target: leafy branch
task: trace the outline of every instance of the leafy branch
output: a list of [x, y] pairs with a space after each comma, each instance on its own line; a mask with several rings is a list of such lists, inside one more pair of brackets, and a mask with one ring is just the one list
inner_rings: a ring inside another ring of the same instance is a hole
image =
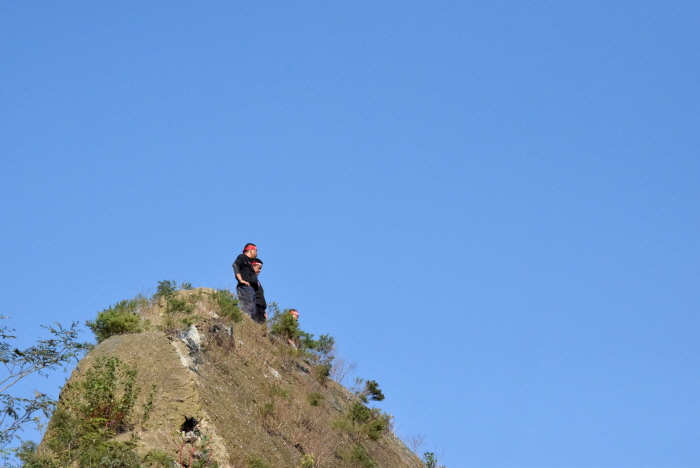
[[[84, 353], [90, 349], [91, 345], [77, 341], [79, 333], [78, 323], [74, 322], [70, 327], [66, 328], [57, 323], [53, 326], [43, 326], [53, 337], [39, 340], [32, 346], [22, 350], [11, 345], [10, 340], [17, 338], [12, 334], [15, 330], [5, 326], [0, 326], [0, 362], [2, 366], [0, 374], [0, 457], [7, 459], [9, 452], [7, 447], [17, 437], [16, 433], [29, 423], [41, 424], [41, 414], [48, 418], [55, 407], [56, 402], [46, 394], [34, 390], [34, 398], [15, 397], [9, 393], [16, 384], [30, 375], [37, 374], [47, 378], [48, 371], [63, 367], [65, 370], [71, 362], [77, 362]], [[8, 317], [0, 316], [0, 320]]]

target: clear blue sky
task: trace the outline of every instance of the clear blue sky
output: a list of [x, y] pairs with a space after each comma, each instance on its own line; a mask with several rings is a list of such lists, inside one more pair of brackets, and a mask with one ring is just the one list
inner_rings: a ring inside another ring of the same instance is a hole
[[424, 450], [436, 451], [447, 467], [699, 467], [700, 459], [700, 3], [691, 1], [311, 2], [22, 2], [0, 5], [0, 278], [3, 313], [28, 340], [40, 336], [39, 324], [91, 319], [102, 308], [141, 292], [153, 292], [159, 280], [190, 281], [194, 286], [233, 287], [232, 261], [246, 242], [255, 242], [266, 265], [261, 277], [269, 299], [300, 310], [304, 330], [336, 336], [342, 356], [358, 363], [358, 376], [377, 380], [388, 398], [379, 406], [395, 415], [398, 435], [426, 434]]

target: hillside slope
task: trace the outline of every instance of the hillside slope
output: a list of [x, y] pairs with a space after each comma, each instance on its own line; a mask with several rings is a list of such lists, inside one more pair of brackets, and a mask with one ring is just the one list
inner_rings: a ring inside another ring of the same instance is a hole
[[[80, 402], [89, 400], [89, 395], [79, 395], [80, 384], [90, 379], [90, 369], [109, 358], [116, 358], [125, 366], [135, 369], [135, 386], [142, 390], [131, 404], [134, 408], [132, 418], [103, 423], [114, 440], [129, 443], [141, 460], [133, 465], [113, 463], [109, 466], [187, 466], [310, 468], [381, 467], [423, 467], [422, 462], [390, 431], [391, 417], [369, 407], [355, 394], [327, 377], [311, 353], [303, 352], [247, 317], [223, 318], [214, 299], [216, 291], [204, 288], [189, 291], [181, 291], [149, 303], [143, 299], [135, 312], [140, 324], [139, 333], [120, 334], [105, 339], [81, 361], [61, 393], [58, 409], [68, 414], [87, 414]], [[45, 459], [59, 460], [62, 449], [59, 422], [52, 420], [38, 451]], [[168, 305], [167, 300], [179, 300], [191, 305], [189, 309], [176, 311]], [[77, 466], [99, 465], [73, 457], [70, 464]], [[151, 450], [161, 457], [143, 458]], [[120, 395], [129, 390], [116, 390]]]

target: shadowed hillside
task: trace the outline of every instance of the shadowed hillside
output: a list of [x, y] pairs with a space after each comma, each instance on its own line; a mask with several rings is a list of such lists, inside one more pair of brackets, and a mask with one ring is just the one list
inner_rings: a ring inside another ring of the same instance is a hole
[[62, 391], [57, 408], [39, 449], [22, 454], [26, 466], [45, 467], [77, 466], [86, 467], [203, 467], [280, 468], [421, 467], [425, 466], [392, 432], [392, 417], [369, 405], [369, 400], [384, 398], [377, 384], [369, 380], [353, 392], [332, 380], [333, 339], [324, 335], [318, 339], [298, 329], [288, 313], [278, 311], [270, 329], [241, 314], [231, 293], [204, 288], [176, 291], [170, 282], [162, 282], [158, 292], [151, 300], [141, 297], [120, 303], [100, 313], [94, 322], [88, 322], [100, 342], [79, 364]]

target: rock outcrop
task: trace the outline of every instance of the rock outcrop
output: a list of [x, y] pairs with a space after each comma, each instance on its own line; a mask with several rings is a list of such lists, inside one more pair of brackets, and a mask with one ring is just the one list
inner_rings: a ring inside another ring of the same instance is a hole
[[[206, 453], [208, 463], [222, 467], [266, 466], [283, 468], [308, 467], [422, 467], [420, 460], [388, 429], [373, 433], [362, 429], [367, 420], [351, 415], [352, 408], [366, 408], [354, 394], [338, 383], [317, 374], [312, 360], [247, 317], [237, 323], [219, 316], [207, 296], [213, 290], [197, 289], [186, 294], [197, 294], [194, 324], [164, 331], [159, 322], [165, 312], [157, 307], [141, 312], [151, 322], [150, 331], [113, 336], [96, 346], [77, 366], [68, 383], [84, 378], [85, 372], [101, 357], [117, 357], [124, 363], [137, 369], [136, 383], [142, 390], [133, 408], [140, 408], [145, 404], [153, 384], [152, 407], [147, 423], [137, 425], [116, 437], [138, 441], [136, 451], [142, 454], [154, 449], [170, 454], [176, 466], [191, 466]], [[392, 418], [370, 409], [373, 418], [379, 414], [388, 423]]]

